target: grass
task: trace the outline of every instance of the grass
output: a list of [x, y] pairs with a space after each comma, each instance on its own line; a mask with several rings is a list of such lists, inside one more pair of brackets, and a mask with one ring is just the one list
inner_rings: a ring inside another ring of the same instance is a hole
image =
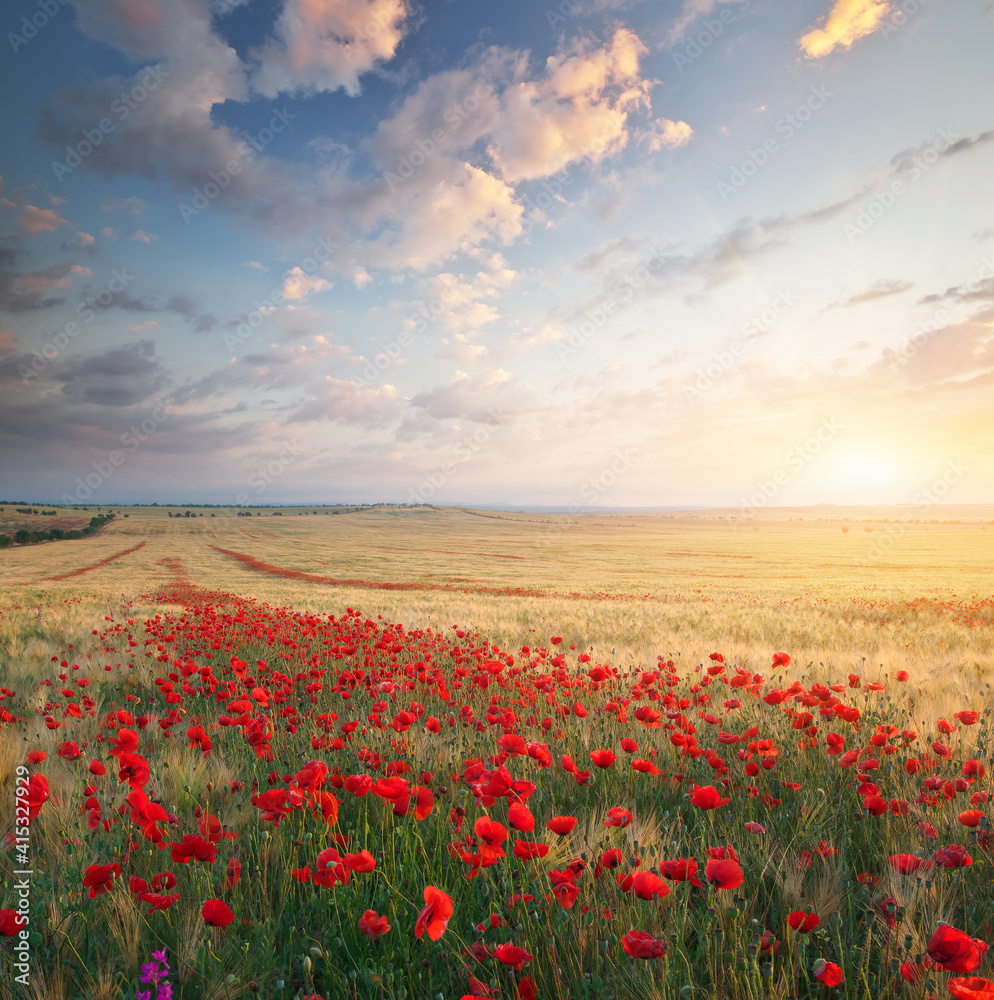
[[[865, 525], [768, 517], [743, 525], [704, 516], [561, 518], [465, 511], [378, 508], [333, 515], [168, 519], [162, 511], [121, 516], [95, 538], [22, 547], [1, 553], [0, 685], [16, 693], [3, 704], [17, 717], [0, 735], [0, 794], [13, 803], [16, 771], [30, 748], [43, 750], [51, 797], [32, 826], [34, 962], [28, 997], [132, 997], [140, 963], [166, 946], [180, 997], [279, 996], [457, 998], [470, 990], [465, 967], [503, 996], [530, 974], [544, 997], [802, 997], [829, 991], [811, 978], [818, 955], [846, 969], [840, 997], [926, 996], [897, 977], [893, 960], [918, 957], [940, 919], [982, 937], [991, 934], [990, 856], [972, 834], [973, 865], [918, 878], [900, 875], [886, 862], [890, 854], [925, 851], [915, 824], [934, 823], [942, 846], [969, 835], [956, 819], [967, 796], [920, 802], [923, 774], [955, 776], [967, 758], [986, 759], [994, 618], [989, 575], [994, 537], [987, 521], [949, 525]], [[507, 759], [511, 774], [534, 782], [535, 831], [510, 835], [551, 844], [541, 862], [502, 861], [471, 879], [450, 848], [485, 811], [507, 825], [504, 802], [481, 806], [463, 774], [467, 761], [494, 756], [502, 728], [481, 720], [495, 704], [514, 711], [523, 738], [549, 745], [554, 765], [540, 770], [528, 756]], [[346, 775], [366, 770], [359, 748], [411, 767], [407, 777], [432, 789], [436, 808], [425, 821], [394, 817], [383, 798], [339, 790], [339, 825], [330, 829], [303, 807], [274, 827], [248, 798], [315, 756]], [[153, 770], [147, 789], [176, 819], [162, 826], [168, 843], [195, 832], [207, 812], [237, 837], [220, 839], [215, 864], [174, 864], [128, 821], [90, 828], [83, 785], [92, 783], [103, 820], [117, 816], [127, 792], [108, 753], [108, 713], [116, 706], [148, 718], [139, 743]], [[550, 870], [621, 847], [627, 864], [693, 856], [734, 843], [748, 880], [740, 891], [679, 886], [655, 904], [632, 899], [611, 876], [584, 875], [575, 907], [546, 903]], [[301, 677], [287, 696], [296, 716], [254, 705], [251, 715], [271, 717], [271, 762], [251, 750], [246, 725], [218, 726], [226, 702], [192, 689], [170, 704], [161, 685], [183, 663], [207, 667], [226, 685], [232, 656]], [[882, 795], [910, 803], [908, 815], [868, 818], [850, 770], [823, 752], [826, 731], [841, 732], [848, 748], [863, 746], [879, 724], [920, 732], [916, 746], [892, 735], [893, 755], [874, 749]], [[722, 709], [734, 663], [764, 677], [756, 692], [842, 681], [841, 700], [860, 709], [859, 724], [769, 705], [743, 691], [741, 709]], [[287, 877], [333, 843], [335, 829], [377, 856], [377, 871], [325, 890]], [[775, 769], [747, 778], [732, 746], [714, 740], [719, 728], [742, 734], [752, 725], [779, 750]], [[452, 895], [456, 915], [438, 943], [410, 936], [428, 883]], [[174, 871], [181, 902], [158, 914], [127, 892], [127, 878]], [[938, 721], [968, 707], [980, 710], [980, 722], [949, 737], [951, 761], [929, 752]], [[122, 883], [91, 901], [80, 885], [87, 865], [125, 859]], [[668, 945], [665, 960], [634, 961], [618, 943], [633, 926], [652, 932]], [[687, 803], [692, 784], [717, 784], [726, 775], [733, 802], [706, 813]], [[509, 939], [534, 956], [520, 973], [474, 956]], [[212, 896], [230, 902], [238, 921], [225, 929], [204, 927], [199, 903]], [[689, 722], [723, 765], [680, 751], [669, 739]], [[380, 941], [367, 942], [355, 923], [366, 907], [388, 917], [393, 930]], [[391, 693], [364, 679], [347, 702], [334, 678], [347, 667], [399, 686]], [[784, 930], [787, 913], [809, 907], [823, 919], [809, 939]], [[635, 773], [619, 743], [633, 736], [664, 777]], [[647, 729], [632, 716], [641, 703], [680, 710], [660, 729]], [[316, 716], [334, 707], [341, 747], [321, 746]], [[574, 833], [558, 839], [543, 828], [549, 816], [569, 813], [581, 819]], [[412, 728], [380, 728], [413, 699], [424, 711]], [[482, 673], [479, 665], [499, 650], [517, 661], [499, 677]], [[208, 757], [181, 737], [200, 721], [214, 743]], [[699, 685], [715, 649], [729, 665], [707, 692]], [[590, 750], [612, 746], [620, 759], [604, 772], [590, 764]], [[896, 929], [874, 914], [887, 896], [903, 906]], [[90, 682], [74, 699], [59, 697], [60, 673]], [[305, 692], [314, 655], [328, 671], [322, 691]], [[634, 821], [622, 829], [602, 823], [612, 806], [630, 808]], [[559, 766], [565, 753], [594, 775], [581, 785]], [[245, 866], [236, 891], [223, 884], [229, 856]], [[493, 911], [507, 926], [479, 935], [474, 926]], [[782, 942], [775, 956], [756, 947], [766, 928]], [[585, 675], [597, 663], [618, 672], [601, 685]], [[899, 766], [911, 756], [928, 762], [917, 777]], [[78, 742], [78, 761], [57, 754], [64, 741]], [[459, 835], [449, 817], [456, 806], [469, 817]], [[95, 757], [109, 768], [99, 780], [84, 769]], [[63, 713], [72, 699], [88, 706], [77, 720]], [[792, 654], [789, 667], [770, 668], [776, 650]], [[438, 736], [424, 729], [428, 715], [443, 720]], [[828, 860], [816, 852], [822, 840], [839, 853]], [[766, 825], [765, 835], [746, 832], [750, 820]], [[361, 727], [347, 736], [340, 727], [350, 717]], [[473, 709], [472, 723], [454, 711], [464, 703]], [[874, 873], [878, 885], [861, 885], [858, 873]], [[620, 718], [617, 699], [637, 695]], [[515, 892], [535, 899], [509, 906]]]

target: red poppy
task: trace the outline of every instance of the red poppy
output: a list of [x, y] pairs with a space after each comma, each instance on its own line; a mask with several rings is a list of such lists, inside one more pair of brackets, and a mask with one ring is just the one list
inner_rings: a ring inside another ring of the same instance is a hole
[[368, 850], [364, 849], [359, 852], [354, 854], [346, 853], [343, 858], [346, 865], [354, 871], [360, 873], [365, 873], [372, 872], [376, 866], [376, 860]]
[[234, 858], [230, 858], [228, 862], [226, 881], [227, 888], [232, 888], [239, 883], [241, 877], [242, 863]]
[[590, 757], [595, 766], [604, 769], [611, 767], [617, 758], [611, 749], [600, 749], [591, 752]]
[[688, 881], [700, 888], [701, 883], [696, 874], [698, 867], [694, 858], [686, 859], [682, 858], [662, 861], [660, 865], [661, 874], [668, 879], [679, 882]]
[[548, 853], [550, 848], [546, 843], [538, 843], [520, 840], [516, 840], [513, 852], [514, 856], [522, 860], [534, 860], [545, 857]]
[[970, 828], [977, 828], [984, 817], [983, 811], [976, 809], [964, 810], [959, 814], [958, 819], [961, 824]]
[[168, 895], [147, 892], [140, 895], [140, 898], [149, 905], [149, 910], [166, 910], [173, 906], [180, 897], [179, 893]]
[[536, 1000], [538, 993], [537, 987], [534, 981], [531, 977], [524, 977], [517, 986], [517, 1000]]
[[373, 941], [387, 933], [390, 929], [390, 925], [386, 917], [378, 915], [375, 911], [367, 909], [360, 918], [358, 924], [360, 930]]
[[525, 950], [509, 942], [498, 946], [494, 949], [494, 953], [498, 960], [505, 965], [512, 967], [516, 969], [520, 969], [523, 963], [532, 961], [533, 956]]
[[453, 912], [453, 901], [449, 896], [434, 886], [429, 886], [424, 889], [423, 897], [426, 905], [417, 918], [415, 929], [415, 936], [421, 938], [427, 930], [430, 940], [438, 940], [445, 931]]
[[892, 867], [901, 874], [910, 874], [922, 868], [930, 868], [932, 864], [931, 861], [924, 861], [916, 856], [911, 854], [899, 854], [890, 856], [889, 860]]
[[607, 818], [603, 821], [603, 825], [622, 828], [627, 826], [633, 821], [633, 815], [629, 810], [622, 807], [613, 807], [608, 810]]
[[744, 880], [744, 871], [737, 861], [730, 859], [711, 860], [706, 864], [705, 872], [707, 879], [714, 884], [716, 889], [733, 889], [741, 886]]
[[474, 831], [480, 842], [480, 854], [483, 859], [497, 859], [505, 856], [505, 852], [500, 845], [507, 839], [508, 831], [504, 826], [486, 816], [482, 816], [477, 819], [474, 825]]
[[47, 779], [40, 775], [32, 775], [29, 780], [28, 789], [28, 801], [29, 819], [33, 820], [38, 816], [44, 803], [49, 799], [50, 793]]
[[26, 755], [26, 759], [29, 763], [34, 764], [42, 763], [47, 757], [47, 753], [39, 750], [32, 750]]
[[957, 1000], [994, 1000], [994, 982], [981, 978], [972, 977], [968, 978], [950, 978], [946, 984], [948, 992]]
[[964, 847], [956, 844], [952, 844], [947, 847], [939, 849], [934, 856], [934, 862], [942, 867], [953, 868], [962, 868], [973, 864], [973, 860]]
[[692, 805], [697, 808], [704, 810], [709, 810], [717, 808], [729, 802], [730, 798], [723, 798], [718, 790], [713, 786], [696, 786], [691, 794], [690, 800]]
[[942, 923], [929, 941], [926, 950], [930, 958], [945, 971], [960, 973], [971, 973], [980, 966], [988, 947], [985, 941], [972, 938], [964, 932]]
[[645, 871], [641, 871], [634, 874], [632, 884], [632, 893], [639, 898], [650, 901], [662, 898], [669, 894], [670, 888], [663, 879], [653, 873]]
[[662, 957], [665, 953], [665, 943], [661, 940], [655, 939], [647, 932], [632, 929], [620, 939], [625, 952], [635, 958], [649, 960]]
[[839, 985], [843, 980], [844, 977], [841, 968], [836, 964], [819, 959], [814, 968], [814, 974], [816, 978], [827, 986], [832, 987]]
[[515, 801], [508, 807], [508, 822], [511, 828], [523, 832], [534, 830], [535, 824], [535, 820], [533, 815], [524, 802], [519, 801]]
[[0, 936], [9, 937], [14, 937], [26, 924], [23, 916], [13, 909], [0, 909]]
[[577, 818], [570, 816], [557, 816], [550, 819], [547, 824], [548, 828], [554, 833], [560, 836], [566, 836], [573, 830], [577, 823]]
[[234, 916], [230, 908], [220, 900], [216, 899], [209, 899], [204, 904], [202, 910], [202, 915], [205, 925], [216, 927], [224, 927], [231, 923], [234, 918]]
[[803, 911], [794, 911], [788, 915], [787, 920], [788, 925], [794, 930], [800, 933], [808, 934], [816, 928], [820, 924], [820, 919], [816, 913], [807, 913]]
[[108, 893], [112, 890], [115, 878], [121, 875], [121, 865], [116, 863], [101, 865], [91, 865], [87, 867], [82, 886], [89, 888], [89, 898], [93, 899], [98, 895]]

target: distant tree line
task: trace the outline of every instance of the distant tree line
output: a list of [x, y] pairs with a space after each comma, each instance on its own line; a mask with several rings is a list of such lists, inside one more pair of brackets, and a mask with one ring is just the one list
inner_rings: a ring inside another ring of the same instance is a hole
[[53, 541], [67, 539], [73, 540], [91, 536], [95, 534], [116, 516], [112, 513], [105, 515], [92, 517], [87, 526], [81, 529], [75, 529], [67, 530], [56, 528], [49, 530], [34, 530], [23, 528], [16, 531], [12, 537], [5, 534], [0, 534], [0, 549], [7, 548], [15, 544], [24, 545], [47, 541]]

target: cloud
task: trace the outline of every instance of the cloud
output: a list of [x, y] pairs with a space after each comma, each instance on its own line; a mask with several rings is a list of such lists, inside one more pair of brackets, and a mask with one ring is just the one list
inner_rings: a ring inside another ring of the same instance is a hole
[[570, 48], [548, 59], [544, 78], [514, 81], [502, 94], [502, 112], [499, 123], [491, 133], [489, 152], [504, 179], [510, 183], [547, 177], [580, 160], [589, 158], [594, 164], [623, 149], [628, 140], [628, 112], [636, 108], [648, 108], [651, 83], [643, 79], [639, 70], [640, 58], [648, 52], [636, 34], [627, 28], [617, 28], [608, 42], [599, 46], [587, 38], [574, 41]]
[[85, 402], [103, 406], [131, 406], [146, 399], [165, 386], [168, 381], [156, 352], [155, 343], [149, 339], [111, 349], [104, 353], [79, 359], [73, 358], [59, 367], [56, 377], [62, 384], [62, 392], [65, 396]]
[[317, 275], [309, 275], [298, 265], [288, 272], [284, 280], [282, 291], [283, 298], [290, 300], [301, 300], [312, 294], [332, 288], [333, 283]]
[[137, 197], [129, 197], [127, 198], [115, 198], [105, 199], [101, 204], [101, 210], [107, 213], [111, 213], [124, 212], [137, 215], [144, 213], [148, 203], [142, 199]]
[[282, 93], [311, 93], [343, 89], [350, 95], [359, 94], [359, 77], [393, 57], [403, 38], [409, 11], [406, 0], [285, 0], [275, 28], [275, 39], [253, 51], [252, 56], [259, 64], [252, 81], [255, 89], [265, 96], [274, 97]]
[[18, 215], [18, 223], [24, 231], [32, 235], [36, 235], [46, 232], [54, 231], [62, 226], [69, 225], [68, 221], [59, 217], [54, 210], [40, 208], [26, 203], [21, 209]]
[[158, 234], [150, 233], [140, 229], [136, 229], [134, 230], [129, 230], [128, 234], [133, 241], [141, 242], [147, 244], [155, 242], [159, 239]]
[[429, 301], [436, 303], [430, 312], [446, 329], [452, 331], [475, 330], [498, 319], [501, 313], [490, 300], [499, 299], [501, 292], [512, 284], [517, 275], [515, 271], [507, 266], [501, 254], [495, 254], [488, 262], [490, 270], [478, 272], [469, 280], [448, 272], [440, 273], [424, 281]]
[[887, 297], [899, 294], [911, 288], [914, 283], [897, 279], [879, 279], [874, 282], [864, 291], [846, 299], [834, 302], [826, 306], [826, 310], [837, 308], [846, 308]]
[[11, 234], [0, 234], [0, 312], [16, 314], [53, 307], [65, 301], [63, 297], [48, 294], [53, 290], [67, 289], [74, 277], [89, 277], [93, 272], [71, 260], [59, 262], [39, 270], [18, 270], [17, 263], [23, 252], [21, 237]]
[[710, 14], [719, 4], [735, 3], [744, 6], [748, 6], [748, 0], [684, 0], [682, 11], [677, 21], [667, 34], [665, 44], [669, 46], [676, 45], [684, 39], [687, 33], [687, 29], [700, 17]]
[[903, 150], [893, 156], [890, 165], [894, 174], [916, 170], [915, 158], [929, 150], [940, 159], [945, 159], [974, 149], [994, 141], [994, 128], [973, 136], [960, 137], [953, 140], [951, 130], [939, 130], [942, 137], [949, 136], [941, 151], [936, 151], [937, 141], [935, 137], [926, 140], [917, 147]]
[[244, 266], [248, 267], [261, 273], [266, 273], [269, 269], [259, 262], [257, 261], [251, 260], [245, 262]]
[[848, 49], [859, 39], [872, 33], [891, 10], [888, 0], [835, 0], [834, 5], [827, 16], [823, 27], [811, 30], [800, 39], [800, 47], [808, 58], [823, 58], [839, 47]]
[[641, 134], [638, 141], [640, 146], [644, 144], [649, 152], [657, 152], [663, 148], [675, 149], [686, 145], [694, 135], [694, 131], [689, 124], [683, 121], [674, 121], [664, 118], [656, 121], [652, 130], [648, 130]]

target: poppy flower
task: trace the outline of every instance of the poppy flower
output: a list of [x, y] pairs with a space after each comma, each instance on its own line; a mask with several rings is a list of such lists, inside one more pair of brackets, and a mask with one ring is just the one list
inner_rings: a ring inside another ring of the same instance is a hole
[[926, 950], [930, 958], [945, 971], [960, 973], [971, 973], [980, 966], [988, 947], [985, 941], [972, 938], [964, 932], [943, 923], [938, 928], [926, 946]]
[[165, 910], [173, 906], [180, 897], [179, 893], [168, 895], [147, 892], [140, 895], [141, 900], [148, 904], [150, 911]]
[[716, 889], [733, 889], [741, 886], [744, 880], [744, 871], [737, 861], [730, 859], [711, 860], [706, 864], [705, 872], [707, 879], [714, 884]]
[[922, 868], [930, 868], [932, 863], [929, 861], [924, 861], [916, 856], [911, 854], [897, 854], [889, 857], [890, 864], [899, 874], [910, 874]]
[[661, 899], [670, 893], [670, 888], [663, 879], [653, 873], [645, 871], [640, 871], [633, 876], [632, 887], [632, 893], [639, 898], [651, 901]]
[[29, 780], [28, 787], [28, 802], [29, 820], [35, 819], [50, 796], [49, 786], [46, 778], [40, 775], [32, 775]]
[[508, 831], [503, 825], [483, 815], [477, 819], [474, 825], [474, 831], [480, 842], [480, 854], [485, 859], [496, 859], [505, 856], [505, 852], [500, 845], [507, 839]]
[[620, 745], [623, 751], [627, 753], [632, 753], [638, 750], [638, 743], [633, 739], [625, 737], [621, 740]]
[[415, 936], [421, 938], [427, 930], [430, 940], [438, 940], [445, 931], [453, 912], [453, 901], [449, 896], [434, 886], [429, 886], [424, 889], [423, 897], [426, 905], [418, 916], [415, 927]]
[[947, 981], [946, 986], [949, 994], [958, 1000], [994, 1000], [994, 982], [981, 978], [971, 977], [969, 978], [952, 978]]
[[701, 883], [696, 874], [698, 867], [694, 858], [685, 859], [681, 857], [677, 859], [665, 860], [660, 863], [660, 871], [665, 878], [678, 882], [689, 881], [694, 885], [701, 887]]
[[498, 960], [505, 965], [516, 969], [520, 969], [523, 963], [532, 961], [533, 956], [525, 950], [509, 942], [498, 946], [494, 949], [494, 953]]
[[38, 764], [43, 762], [47, 757], [47, 753], [39, 750], [34, 750], [29, 752], [26, 756], [27, 761], [32, 764]]
[[961, 824], [970, 828], [977, 828], [984, 817], [983, 811], [976, 809], [964, 810], [959, 814], [958, 819]]
[[531, 977], [524, 977], [519, 983], [517, 987], [517, 1000], [537, 1000], [538, 994], [537, 986]]
[[16, 936], [21, 928], [25, 926], [25, 921], [23, 916], [13, 909], [0, 909], [0, 936], [8, 937], [12, 937]]
[[220, 900], [216, 899], [209, 899], [204, 904], [202, 910], [202, 916], [205, 924], [214, 927], [224, 927], [231, 923], [234, 918], [234, 916], [230, 908]]
[[378, 915], [375, 911], [368, 909], [363, 913], [358, 922], [359, 929], [371, 939], [369, 940], [375, 940], [387, 933], [390, 929], [390, 925], [386, 917]]
[[82, 886], [89, 888], [89, 898], [93, 899], [98, 895], [108, 893], [112, 890], [115, 878], [121, 875], [121, 865], [116, 863], [101, 865], [91, 865], [87, 867]]
[[820, 960], [815, 964], [814, 971], [815, 978], [822, 982], [827, 986], [833, 987], [838, 985], [842, 982], [844, 977], [841, 969], [837, 964]]
[[709, 810], [717, 808], [729, 802], [730, 798], [723, 798], [718, 790], [713, 786], [696, 786], [692, 792], [690, 797], [691, 805], [702, 810]]
[[939, 849], [935, 854], [933, 860], [937, 864], [947, 868], [962, 868], [973, 864], [973, 860], [964, 847], [956, 844], [952, 844], [947, 847]]
[[816, 913], [807, 913], [803, 911], [794, 911], [788, 915], [787, 920], [788, 925], [794, 930], [800, 933], [808, 934], [816, 928], [820, 924], [820, 919]]
[[368, 850], [364, 849], [359, 852], [354, 854], [346, 853], [343, 858], [346, 865], [354, 871], [360, 873], [365, 873], [372, 872], [376, 866], [376, 860]]
[[665, 953], [665, 943], [661, 940], [655, 939], [647, 932], [633, 929], [622, 937], [621, 942], [626, 953], [635, 958], [649, 960], [662, 957]]
[[600, 749], [590, 752], [590, 758], [596, 767], [604, 769], [611, 767], [617, 758], [611, 749]]
[[232, 888], [237, 885], [241, 878], [242, 863], [234, 858], [230, 858], [228, 862], [226, 881], [226, 887]]
[[514, 801], [508, 809], [508, 822], [511, 828], [523, 832], [527, 832], [533, 830], [535, 826], [535, 820], [533, 815], [524, 802], [518, 801]]
[[758, 823], [749, 821], [744, 824], [745, 829], [749, 832], [758, 835], [766, 833], [766, 828]]
[[633, 821], [633, 814], [628, 810], [622, 807], [613, 807], [608, 810], [607, 818], [603, 821], [603, 825], [622, 828], [627, 826]]
[[520, 840], [516, 840], [513, 853], [516, 858], [527, 861], [534, 860], [545, 857], [549, 851], [549, 845], [539, 842], [538, 843]]
[[553, 816], [546, 825], [552, 832], [557, 834], [561, 837], [565, 837], [576, 825], [576, 816]]

